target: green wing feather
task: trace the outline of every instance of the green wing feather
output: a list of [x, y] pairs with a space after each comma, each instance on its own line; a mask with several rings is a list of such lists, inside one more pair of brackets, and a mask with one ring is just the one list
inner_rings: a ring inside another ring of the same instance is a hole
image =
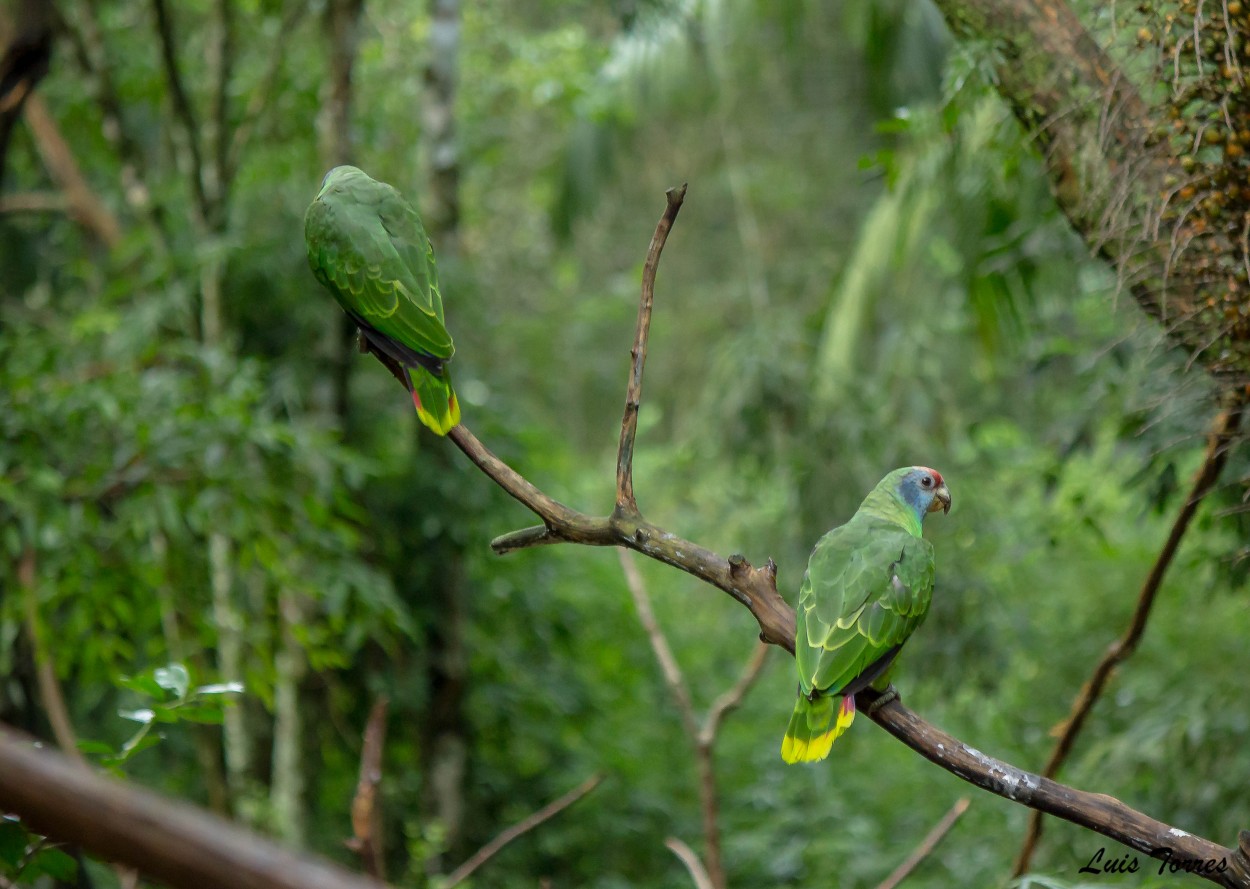
[[797, 656], [803, 692], [838, 693], [891, 649], [905, 641], [922, 622], [930, 605], [934, 574], [933, 546], [896, 524], [867, 516], [833, 530], [816, 545], [801, 590], [797, 617], [799, 634], [808, 644], [798, 646]]

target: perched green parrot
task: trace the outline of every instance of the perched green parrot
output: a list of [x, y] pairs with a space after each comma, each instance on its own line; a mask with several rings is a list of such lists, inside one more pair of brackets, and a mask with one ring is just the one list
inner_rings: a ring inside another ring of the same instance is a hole
[[782, 758], [789, 763], [824, 760], [834, 742], [851, 724], [855, 715], [855, 693], [868, 687], [886, 688], [891, 665], [902, 646], [927, 615], [935, 578], [933, 547], [921, 535], [924, 516], [939, 509], [950, 511], [951, 495], [939, 471], [919, 466], [898, 468], [882, 478], [849, 521], [827, 533], [814, 547], [801, 588], [798, 606], [795, 649], [799, 678], [799, 697], [782, 742]]
[[338, 166], [327, 172], [319, 192], [305, 214], [305, 236], [309, 262], [314, 275], [330, 291], [373, 349], [395, 362], [413, 399], [420, 421], [436, 433], [444, 436], [460, 422], [460, 411], [447, 366], [454, 353], [453, 341], [445, 326], [432, 246], [416, 211], [392, 186], [375, 180], [354, 166]]

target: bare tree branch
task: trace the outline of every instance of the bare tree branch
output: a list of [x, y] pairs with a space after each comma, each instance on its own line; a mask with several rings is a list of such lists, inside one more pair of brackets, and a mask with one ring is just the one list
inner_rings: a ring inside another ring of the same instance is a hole
[[122, 194], [128, 205], [141, 213], [152, 225], [157, 253], [168, 255], [170, 238], [165, 220], [151, 198], [151, 191], [142, 175], [147, 163], [140, 142], [132, 131], [123, 112], [123, 105], [112, 75], [112, 67], [95, 9], [95, 2], [87, 2], [78, 8], [82, 21], [80, 29], [67, 19], [64, 24], [78, 64], [91, 81], [95, 97], [103, 118], [102, 132], [116, 152], [119, 160]]
[[935, 826], [929, 832], [915, 849], [900, 863], [898, 867], [879, 884], [875, 889], [894, 889], [914, 871], [917, 866], [927, 857], [950, 830], [970, 805], [969, 797], [959, 799]]
[[762, 642], [758, 642], [752, 656], [735, 685], [716, 699], [701, 726], [698, 721], [690, 692], [666, 637], [655, 616], [648, 591], [632, 556], [623, 548], [618, 553], [627, 584], [642, 624], [670, 691], [677, 705], [684, 729], [694, 751], [699, 774], [699, 790], [705, 841], [706, 872], [713, 889], [725, 889], [727, 881], [722, 862], [713, 749], [719, 727], [725, 716], [739, 705], [744, 695], [761, 671], [769, 647]]
[[616, 515], [600, 517], [585, 515], [549, 497], [500, 460], [463, 423], [449, 431], [448, 436], [474, 464], [504, 490], [544, 520], [544, 525], [508, 533], [493, 540], [491, 546], [498, 555], [531, 546], [567, 542], [596, 546], [623, 546], [678, 568], [721, 589], [748, 608], [759, 622], [762, 639], [794, 653], [794, 613], [776, 591], [776, 566], [770, 561], [762, 568], [754, 568], [739, 554], [727, 559], [642, 519]]
[[748, 661], [735, 685], [716, 699], [709, 711], [699, 734], [699, 743], [710, 747], [714, 741], [722, 721], [731, 712], [737, 709], [746, 693], [760, 675], [769, 650], [768, 645], [761, 640], [756, 646], [751, 657]]
[[[212, 78], [208, 113], [206, 117], [204, 137], [207, 144], [208, 160], [202, 172], [206, 180], [205, 187], [211, 209], [209, 226], [213, 231], [225, 225], [224, 214], [231, 182], [227, 175], [231, 138], [229, 103], [230, 85], [235, 58], [234, 0], [216, 0], [214, 7], [214, 24], [207, 47], [208, 65]], [[281, 50], [276, 48], [274, 54], [281, 57]], [[285, 43], [287, 34], [279, 43]]]
[[[1053, 778], [1069, 756], [1078, 735], [1115, 669], [1134, 653], [1143, 635], [1158, 592], [1182, 540], [1201, 502], [1213, 488], [1221, 474], [1233, 447], [1245, 406], [1244, 400], [1239, 395], [1213, 422], [1203, 461], [1195, 474], [1188, 496], [1183, 502], [1166, 539], [1139, 593], [1138, 601], [1128, 626], [1120, 638], [1111, 643], [1073, 702], [1069, 716], [1059, 727], [1059, 736], [1042, 772], [1043, 777]], [[1014, 865], [1013, 877], [1027, 873], [1042, 832], [1042, 814], [1036, 810], [1031, 814], [1024, 842]]]
[[661, 254], [669, 233], [681, 208], [687, 189], [684, 185], [666, 192], [667, 206], [657, 226], [649, 247], [643, 270], [639, 311], [635, 339], [631, 354], [631, 369], [627, 390], [617, 462], [617, 488], [615, 514], [632, 518], [638, 515], [632, 476], [633, 450], [637, 426], [654, 293], [655, 278]]
[[67, 197], [62, 192], [53, 192], [40, 191], [16, 193], [0, 196], [0, 214], [33, 213], [64, 213], [68, 211], [69, 205]]
[[24, 113], [44, 164], [52, 178], [60, 187], [64, 195], [64, 209], [79, 223], [109, 248], [115, 248], [121, 240], [121, 229], [117, 218], [97, 196], [85, 179], [72, 152], [40, 96], [32, 95], [25, 104]]
[[351, 805], [351, 818], [354, 836], [347, 843], [348, 847], [360, 856], [365, 872], [375, 879], [385, 880], [385, 869], [381, 829], [381, 810], [377, 800], [382, 774], [382, 760], [385, 742], [387, 712], [389, 703], [385, 696], [380, 696], [373, 704], [364, 733], [359, 778], [356, 792]]
[[80, 767], [54, 750], [38, 749], [34, 741], [0, 725], [0, 810], [16, 813], [30, 829], [81, 847], [99, 858], [133, 866], [152, 879], [177, 889], [202, 889], [206, 886], [229, 886], [238, 889], [378, 889], [383, 885], [311, 856], [298, 854], [218, 817], [126, 783], [103, 777]]
[[563, 811], [590, 793], [603, 781], [602, 774], [594, 774], [572, 790], [502, 832], [467, 860], [447, 877], [442, 889], [448, 889], [462, 882], [509, 843]]
[[670, 837], [665, 840], [665, 845], [673, 852], [688, 870], [696, 889], [714, 889], [711, 879], [697, 855], [688, 845], [678, 838]]
[[620, 563], [639, 618], [678, 710], [686, 733], [692, 742], [697, 742], [699, 731], [692, 699], [679, 665], [655, 616], [649, 595], [637, 566], [629, 552], [620, 548], [618, 554]]
[[16, 574], [23, 596], [25, 627], [34, 652], [37, 680], [40, 696], [57, 744], [69, 759], [81, 768], [87, 768], [88, 764], [78, 749], [76, 736], [39, 618], [36, 582], [36, 551], [28, 545], [19, 557]]
[[209, 203], [204, 184], [204, 167], [203, 154], [200, 142], [200, 130], [196, 115], [182, 77], [171, 15], [165, 0], [152, 0], [160, 48], [162, 67], [175, 115], [182, 125], [191, 163], [188, 175], [195, 201], [197, 212], [204, 215]]

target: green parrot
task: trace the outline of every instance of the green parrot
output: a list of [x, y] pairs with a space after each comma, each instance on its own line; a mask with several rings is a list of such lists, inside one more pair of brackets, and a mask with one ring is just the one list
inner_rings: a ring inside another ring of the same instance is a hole
[[[868, 687], [886, 688], [891, 665], [904, 643], [927, 616], [935, 575], [933, 547], [921, 535], [924, 516], [939, 509], [949, 512], [952, 497], [939, 471], [916, 466], [896, 469], [885, 476], [867, 496], [849, 521], [827, 533], [815, 546], [802, 583], [797, 611], [795, 655], [799, 676], [799, 695], [782, 743], [782, 758], [788, 763], [816, 761], [826, 758], [834, 741], [849, 727], [855, 716], [855, 693]], [[835, 701], [840, 698], [835, 717]]]
[[393, 362], [411, 394], [420, 421], [439, 435], [445, 435], [460, 422], [460, 411], [447, 366], [454, 353], [453, 341], [445, 326], [432, 246], [416, 211], [392, 186], [375, 180], [354, 166], [338, 166], [326, 173], [320, 191], [305, 213], [305, 236], [310, 269], [358, 327], [371, 349]]

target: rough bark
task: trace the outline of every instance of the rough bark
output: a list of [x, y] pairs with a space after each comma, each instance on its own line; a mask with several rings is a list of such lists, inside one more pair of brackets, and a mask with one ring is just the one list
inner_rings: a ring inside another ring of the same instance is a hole
[[[1246, 156], [1250, 143], [1250, 92], [1246, 91], [1247, 43], [1244, 37], [1250, 21], [1240, 4], [1165, 3], [1123, 4], [1110, 8], [1118, 26], [1104, 34], [1090, 30], [1064, 0], [935, 0], [957, 37], [994, 47], [998, 90], [1041, 149], [1056, 200], [1080, 236], [1116, 270], [1119, 281], [1174, 342], [1221, 381], [1237, 385], [1250, 384], [1250, 304], [1246, 279], [1250, 268], [1250, 186]], [[1137, 47], [1114, 43], [1116, 32], [1137, 34]]]
[[351, 874], [331, 863], [293, 852], [225, 820], [120, 781], [105, 778], [77, 766], [60, 753], [37, 748], [33, 742], [0, 725], [0, 810], [17, 813], [28, 826], [61, 842], [77, 844], [99, 858], [132, 866], [148, 877], [168, 886], [195, 889], [212, 886], [228, 886], [234, 889], [377, 889], [384, 884]]

